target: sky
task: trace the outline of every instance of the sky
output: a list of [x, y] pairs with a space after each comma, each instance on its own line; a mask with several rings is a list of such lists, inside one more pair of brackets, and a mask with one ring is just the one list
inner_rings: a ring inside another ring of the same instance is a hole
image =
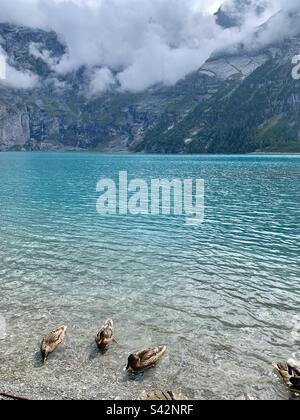
[[[295, 7], [299, 9], [299, 0], [252, 0], [253, 3], [262, 2], [267, 3], [266, 12], [260, 17], [254, 15], [252, 7], [248, 8], [240, 27], [225, 30], [218, 25], [213, 14], [219, 7], [222, 2], [217, 0], [0, 0], [0, 21], [14, 23], [47, 30], [54, 30], [67, 47], [67, 52], [58, 63], [50, 59], [49, 52], [39, 49], [38, 44], [31, 47], [31, 54], [40, 56], [51, 65], [55, 72], [63, 74], [76, 70], [83, 66], [88, 69], [90, 93], [97, 95], [115, 87], [125, 91], [140, 92], [156, 84], [171, 85], [197, 69], [206, 61], [215, 50], [225, 49], [242, 40], [247, 40], [251, 46], [251, 36], [258, 26], [279, 10], [288, 11]], [[266, 43], [278, 36], [278, 24], [280, 24], [282, 36], [292, 28], [285, 28], [285, 18], [280, 18], [275, 26], [268, 29], [260, 41]], [[13, 78], [30, 87], [35, 82], [34, 75], [14, 74]], [[245, 0], [225, 0], [225, 9], [234, 12], [237, 3]]]

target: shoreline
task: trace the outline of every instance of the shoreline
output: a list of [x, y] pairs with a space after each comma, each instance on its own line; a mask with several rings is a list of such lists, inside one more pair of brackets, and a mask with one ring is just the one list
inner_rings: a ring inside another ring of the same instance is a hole
[[300, 152], [261, 152], [239, 153], [194, 153], [146, 153], [142, 152], [137, 153], [128, 151], [110, 151], [80, 150], [70, 150], [62, 149], [60, 150], [0, 150], [0, 155], [11, 154], [90, 154], [94, 155], [127, 156], [170, 156], [174, 157], [178, 156], [185, 156], [194, 157], [198, 156], [207, 157], [224, 157], [228, 156], [233, 157], [240, 157], [263, 156], [300, 156]]

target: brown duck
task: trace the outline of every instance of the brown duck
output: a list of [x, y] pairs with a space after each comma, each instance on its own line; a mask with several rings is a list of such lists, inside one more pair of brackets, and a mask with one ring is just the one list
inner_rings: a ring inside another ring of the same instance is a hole
[[95, 339], [96, 343], [98, 347], [103, 349], [104, 348], [111, 344], [115, 340], [115, 336], [114, 325], [112, 320], [107, 320], [105, 324], [98, 333]]
[[300, 391], [300, 367], [298, 367], [293, 361], [289, 361], [285, 363], [278, 362], [280, 363], [275, 363], [273, 364], [274, 368], [279, 375], [282, 379], [283, 381], [290, 389]]
[[167, 347], [165, 346], [158, 346], [160, 347], [146, 349], [142, 351], [131, 354], [128, 359], [128, 364], [126, 370], [130, 372], [137, 372], [142, 371], [148, 369], [152, 367], [162, 358], [166, 351]]
[[49, 354], [53, 353], [57, 348], [63, 341], [64, 340], [67, 328], [66, 326], [63, 326], [53, 331], [41, 341], [41, 355], [43, 359], [43, 362], [46, 363], [48, 359]]

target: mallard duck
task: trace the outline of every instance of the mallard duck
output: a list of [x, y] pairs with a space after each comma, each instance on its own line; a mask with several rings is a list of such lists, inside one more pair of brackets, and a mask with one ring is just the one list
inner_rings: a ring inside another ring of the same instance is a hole
[[166, 346], [158, 346], [160, 347], [150, 349], [146, 349], [142, 351], [131, 354], [128, 358], [128, 364], [126, 369], [127, 371], [136, 372], [145, 370], [150, 368], [154, 366], [162, 357], [165, 353], [167, 348]]
[[148, 391], [150, 392], [145, 391], [139, 396], [138, 400], [152, 400], [150, 401], [159, 400], [183, 400], [187, 400], [187, 397], [180, 393], [175, 393], [172, 391], [163, 391], [158, 390], [154, 391]]
[[46, 364], [49, 354], [53, 353], [57, 348], [63, 341], [64, 340], [67, 328], [66, 326], [61, 326], [61, 327], [53, 331], [47, 336], [42, 340], [41, 347], [41, 353], [43, 360], [44, 364], [45, 362]]
[[104, 348], [111, 344], [115, 339], [114, 325], [112, 320], [107, 320], [105, 324], [101, 329], [97, 335], [95, 339], [96, 342], [99, 348]]
[[273, 364], [274, 368], [280, 376], [284, 382], [290, 389], [299, 390], [300, 390], [300, 367], [297, 366], [294, 362], [290, 360], [291, 361], [289, 361], [285, 363], [278, 362], [280, 363], [275, 363]]

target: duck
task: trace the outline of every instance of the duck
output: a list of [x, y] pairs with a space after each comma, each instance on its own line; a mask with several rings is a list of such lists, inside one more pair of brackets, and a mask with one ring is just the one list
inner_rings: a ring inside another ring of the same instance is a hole
[[67, 329], [67, 327], [66, 326], [62, 326], [57, 329], [53, 331], [42, 340], [41, 345], [41, 355], [44, 363], [46, 363], [48, 359], [49, 354], [53, 353], [63, 341], [65, 337]]
[[115, 338], [115, 333], [113, 320], [110, 319], [106, 321], [106, 322], [96, 336], [95, 341], [99, 348], [103, 349], [110, 345], [112, 342], [116, 341]]
[[300, 391], [300, 367], [296, 365], [294, 361], [290, 360], [287, 362], [283, 362], [274, 363], [273, 366], [275, 370], [279, 375], [282, 379], [283, 381], [290, 389]]
[[163, 345], [155, 348], [150, 348], [134, 353], [130, 354], [128, 358], [128, 363], [126, 369], [129, 372], [137, 372], [145, 370], [150, 368], [154, 366], [163, 356], [167, 350], [166, 346]]

